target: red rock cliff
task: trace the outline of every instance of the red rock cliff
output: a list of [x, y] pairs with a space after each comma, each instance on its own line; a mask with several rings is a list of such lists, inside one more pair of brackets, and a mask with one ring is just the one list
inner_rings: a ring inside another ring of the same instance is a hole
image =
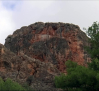
[[85, 33], [80, 30], [79, 26], [73, 24], [65, 23], [46, 23], [38, 22], [33, 24], [32, 24], [28, 26], [25, 26], [20, 29], [16, 30], [13, 34], [8, 36], [6, 39], [5, 43], [5, 47], [7, 48], [18, 55], [20, 55], [20, 53], [23, 53], [28, 56], [32, 58], [39, 59], [41, 61], [46, 63], [49, 62], [55, 65], [60, 71], [65, 73], [65, 63], [67, 60], [71, 60], [76, 62], [81, 65], [86, 65], [86, 63], [88, 60], [88, 56], [83, 47], [88, 45], [88, 39]]

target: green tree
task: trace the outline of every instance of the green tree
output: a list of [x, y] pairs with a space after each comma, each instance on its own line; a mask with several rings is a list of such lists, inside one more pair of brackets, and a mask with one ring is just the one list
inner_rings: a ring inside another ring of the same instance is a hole
[[76, 63], [71, 61], [71, 63], [69, 60], [67, 63], [66, 61], [66, 66], [68, 63], [67, 72], [68, 74], [67, 75], [61, 74], [60, 76], [56, 76], [55, 79], [55, 84], [57, 88], [61, 88], [67, 91], [98, 91], [99, 89], [98, 85], [99, 83], [99, 75], [97, 75], [97, 72], [91, 69], [78, 65], [76, 65]]
[[89, 40], [90, 48], [89, 46], [87, 47], [86, 48], [87, 52], [90, 54], [91, 58], [91, 63], [88, 63], [88, 67], [91, 69], [96, 70], [94, 71], [99, 71], [99, 23], [98, 22], [94, 22], [88, 29], [85, 29], [87, 33], [88, 37], [89, 35]]
[[98, 58], [99, 60], [99, 23], [98, 22], [94, 22], [92, 25], [92, 27], [91, 25], [88, 29], [84, 29], [86, 30], [87, 34], [89, 37], [89, 41], [90, 47], [88, 47], [86, 48], [89, 53], [90, 54], [92, 59]]
[[88, 63], [88, 68], [93, 70], [99, 72], [99, 60], [97, 58], [93, 60], [92, 59], [91, 63]]

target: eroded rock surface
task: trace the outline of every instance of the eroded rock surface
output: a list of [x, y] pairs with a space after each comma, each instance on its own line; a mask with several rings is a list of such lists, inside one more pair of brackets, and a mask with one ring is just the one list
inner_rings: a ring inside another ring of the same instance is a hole
[[67, 60], [71, 60], [76, 62], [81, 65], [86, 65], [86, 62], [90, 61], [88, 55], [84, 49], [85, 48], [83, 47], [88, 45], [88, 39], [85, 33], [80, 30], [79, 26], [73, 24], [65, 23], [46, 23], [38, 22], [33, 24], [32, 24], [28, 26], [25, 26], [20, 29], [16, 30], [12, 35], [10, 35], [6, 38], [5, 47], [9, 49], [11, 51], [18, 55], [21, 55], [19, 54], [23, 53], [29, 57], [40, 60], [42, 62], [46, 63], [50, 62], [51, 63], [59, 69], [59, 71], [66, 73], [66, 70], [65, 63]]
[[14, 80], [15, 81], [16, 81], [21, 84], [26, 83], [27, 83], [34, 89], [55, 89], [56, 91], [54, 84], [54, 77], [60, 74], [59, 70], [51, 63], [49, 61], [48, 63], [42, 62], [40, 60], [29, 57], [26, 55], [22, 53], [19, 54], [21, 55], [17, 55], [6, 48], [1, 44], [0, 45], [0, 77], [1, 77], [5, 80], [7, 79], [5, 78], [10, 78]]

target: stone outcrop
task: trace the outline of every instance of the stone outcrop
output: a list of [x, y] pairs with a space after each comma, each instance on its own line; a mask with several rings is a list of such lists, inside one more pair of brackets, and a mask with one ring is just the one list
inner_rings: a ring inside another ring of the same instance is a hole
[[5, 43], [5, 47], [19, 56], [23, 53], [24, 54], [33, 59], [37, 59], [44, 63], [50, 63], [54, 65], [60, 71], [66, 73], [66, 70], [65, 63], [67, 60], [71, 60], [76, 62], [81, 65], [86, 65], [86, 61], [87, 63], [89, 61], [89, 57], [85, 50], [84, 51], [84, 46], [87, 46], [88, 44], [88, 38], [85, 33], [80, 30], [79, 26], [73, 24], [65, 23], [46, 23], [38, 22], [33, 24], [32, 24], [28, 26], [25, 26], [17, 30], [11, 35], [9, 35], [6, 39]]
[[60, 73], [59, 71], [52, 63], [48, 62], [49, 63], [41, 62], [40, 60], [29, 57], [26, 55], [22, 53], [19, 54], [21, 55], [17, 55], [6, 48], [1, 44], [0, 45], [0, 77], [1, 77], [5, 80], [7, 79], [5, 78], [10, 78], [15, 81], [21, 84], [26, 83], [27, 83], [34, 89], [53, 89], [51, 90], [55, 89], [55, 91], [57, 91], [54, 87], [54, 83], [53, 81], [55, 76], [59, 75]]
[[19, 83], [22, 84], [26, 83], [34, 89], [43, 90], [49, 90], [58, 91], [62, 89], [56, 89], [54, 83], [54, 77], [61, 74], [61, 72], [65, 73], [66, 75], [66, 69], [65, 62], [68, 60], [74, 61], [78, 63], [80, 65], [86, 66], [86, 62], [90, 61], [90, 58], [86, 51], [84, 50], [84, 46], [88, 46], [88, 38], [85, 33], [80, 30], [79, 26], [73, 24], [65, 23], [46, 23], [39, 22], [26, 26], [16, 30], [13, 34], [8, 36], [5, 41], [5, 43], [4, 45], [0, 44], [0, 77], [1, 77], [5, 80], [7, 79], [5, 78], [10, 78]]

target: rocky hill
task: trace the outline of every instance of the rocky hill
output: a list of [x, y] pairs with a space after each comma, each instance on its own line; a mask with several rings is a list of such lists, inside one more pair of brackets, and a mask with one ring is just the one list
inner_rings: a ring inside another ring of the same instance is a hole
[[79, 26], [73, 24], [63, 23], [46, 23], [38, 22], [33, 24], [32, 24], [28, 26], [25, 26], [20, 29], [16, 30], [12, 35], [10, 35], [6, 38], [5, 47], [9, 49], [11, 51], [18, 55], [20, 55], [20, 53], [23, 53], [28, 56], [32, 58], [34, 58], [46, 63], [49, 62], [55, 65], [61, 72], [65, 72], [65, 64], [64, 66], [65, 61], [70, 60], [77, 62], [78, 64], [85, 65], [88, 60], [88, 56], [83, 47], [88, 45], [88, 39], [85, 33], [80, 30]]
[[65, 23], [48, 23], [39, 22], [26, 26], [25, 26], [15, 31], [14, 32], [13, 34], [8, 36], [6, 39], [4, 46], [1, 43], [0, 46], [0, 76], [2, 76], [2, 78], [6, 78], [9, 77], [16, 81], [20, 83], [29, 82], [30, 82], [29, 85], [34, 88], [43, 89], [54, 89], [54, 84], [53, 80], [56, 75], [60, 75], [61, 72], [66, 73], [66, 68], [65, 63], [67, 60], [71, 60], [76, 62], [80, 65], [81, 65], [85, 66], [86, 64], [90, 59], [87, 53], [84, 49], [84, 46], [88, 46], [88, 38], [85, 33], [80, 30], [79, 26], [73, 24]]

